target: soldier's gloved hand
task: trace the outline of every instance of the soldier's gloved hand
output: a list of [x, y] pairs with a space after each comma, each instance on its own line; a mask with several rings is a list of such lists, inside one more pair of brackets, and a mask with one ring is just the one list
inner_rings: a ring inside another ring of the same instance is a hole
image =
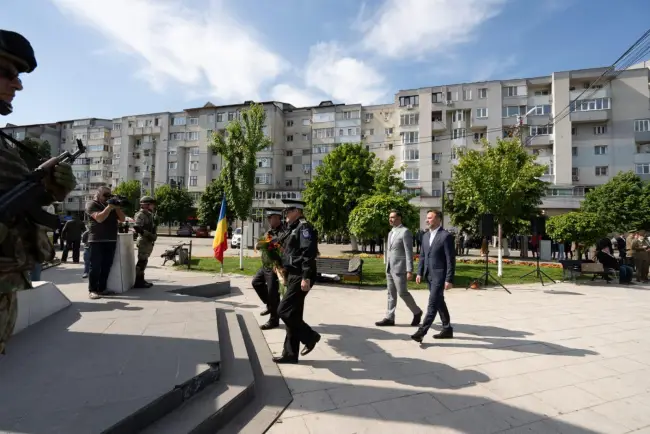
[[77, 186], [75, 176], [70, 165], [66, 163], [60, 163], [53, 168], [51, 174], [47, 177], [45, 179], [44, 183], [47, 190], [57, 201], [61, 201]]

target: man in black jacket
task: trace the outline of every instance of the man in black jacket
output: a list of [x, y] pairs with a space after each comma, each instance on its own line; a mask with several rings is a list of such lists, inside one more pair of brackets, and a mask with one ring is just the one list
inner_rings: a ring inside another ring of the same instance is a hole
[[80, 257], [80, 249], [82, 234], [86, 231], [86, 227], [83, 222], [81, 222], [77, 216], [73, 216], [72, 219], [66, 222], [61, 232], [61, 236], [65, 243], [62, 254], [61, 262], [66, 262], [67, 260], [69, 250], [72, 249], [73, 263], [79, 263]]

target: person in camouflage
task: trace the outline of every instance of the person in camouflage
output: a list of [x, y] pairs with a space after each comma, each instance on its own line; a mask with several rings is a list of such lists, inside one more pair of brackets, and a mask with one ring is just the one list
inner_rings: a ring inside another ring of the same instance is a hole
[[[7, 342], [13, 333], [17, 315], [17, 291], [31, 288], [30, 272], [35, 264], [53, 257], [53, 247], [47, 235], [47, 229], [22, 217], [0, 221], [0, 354], [4, 354]], [[13, 112], [12, 102], [16, 92], [23, 89], [19, 74], [32, 72], [37, 66], [32, 47], [28, 40], [18, 33], [0, 29], [0, 115], [6, 116]], [[0, 193], [8, 190], [19, 183], [29, 174], [29, 170], [16, 149], [0, 137]], [[46, 206], [55, 201], [61, 201], [77, 184], [70, 165], [59, 163], [43, 181], [44, 188], [40, 206]]]
[[153, 250], [154, 244], [157, 238], [157, 230], [155, 220], [153, 213], [156, 203], [154, 198], [150, 196], [143, 196], [140, 201], [141, 209], [135, 214], [135, 229], [139, 236], [136, 244], [138, 251], [138, 260], [136, 264], [136, 276], [134, 288], [148, 288], [153, 285], [145, 280], [144, 275], [148, 260]]

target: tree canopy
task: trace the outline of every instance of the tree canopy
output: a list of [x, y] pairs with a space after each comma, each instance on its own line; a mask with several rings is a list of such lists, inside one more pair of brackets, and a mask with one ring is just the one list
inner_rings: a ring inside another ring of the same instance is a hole
[[445, 202], [445, 209], [450, 213], [452, 222], [455, 226], [460, 227], [475, 233], [480, 217], [484, 214], [493, 214], [497, 223], [501, 223], [504, 235], [522, 229], [530, 219], [539, 213], [538, 208], [549, 184], [539, 179], [545, 171], [545, 166], [535, 163], [535, 156], [529, 154], [517, 139], [498, 139], [496, 146], [491, 146], [485, 141], [482, 151], [472, 150], [460, 153], [459, 163], [452, 169], [452, 180], [449, 185], [454, 194], [453, 200]]
[[219, 178], [226, 196], [228, 209], [232, 211], [232, 215], [241, 220], [247, 220], [250, 215], [254, 193], [254, 186], [257, 167], [257, 153], [268, 147], [272, 147], [272, 141], [265, 134], [264, 130], [266, 118], [266, 114], [262, 105], [253, 103], [249, 109], [245, 109], [240, 112], [240, 116], [229, 123], [226, 128], [226, 134], [214, 133], [210, 149], [216, 154], [222, 154], [224, 164]]
[[[202, 224], [215, 226], [221, 210], [222, 199], [224, 194], [224, 188], [220, 179], [216, 179], [211, 182], [201, 196], [199, 200], [197, 211], [198, 217]], [[235, 218], [231, 209], [227, 206], [226, 216], [229, 221]]]
[[31, 150], [37, 155], [35, 156], [25, 150], [18, 147], [18, 151], [21, 157], [30, 169], [35, 169], [38, 165], [51, 157], [51, 146], [47, 140], [42, 141], [40, 140], [34, 139], [27, 137], [21, 143]]
[[595, 214], [600, 217], [598, 225], [607, 227], [610, 231], [623, 232], [633, 229], [650, 229], [650, 191], [650, 186], [637, 175], [631, 172], [621, 172], [606, 183], [588, 192], [581, 206], [582, 211]]
[[181, 222], [185, 222], [192, 213], [193, 202], [193, 198], [187, 190], [180, 188], [173, 188], [168, 185], [162, 185], [155, 190], [155, 194], [157, 215], [160, 221], [168, 223], [175, 221]]
[[354, 209], [350, 214], [348, 227], [351, 233], [360, 239], [367, 239], [374, 238], [378, 236], [385, 237], [391, 229], [388, 219], [391, 210], [395, 209], [400, 211], [402, 215], [402, 223], [413, 231], [416, 231], [419, 227], [419, 212], [417, 208], [410, 204], [407, 197], [391, 194], [379, 193], [374, 195], [365, 197]]
[[400, 193], [406, 189], [402, 176], [404, 168], [395, 166], [396, 160], [394, 156], [391, 156], [384, 161], [378, 158], [375, 158], [372, 169], [374, 173], [374, 194], [391, 194]]
[[120, 182], [113, 190], [114, 195], [120, 195], [128, 198], [129, 202], [129, 206], [124, 208], [124, 211], [127, 216], [133, 216], [138, 208], [139, 210], [139, 203], [141, 195], [141, 184], [139, 180], [127, 180], [129, 181]]
[[546, 224], [546, 233], [553, 239], [559, 241], [570, 241], [578, 244], [580, 253], [585, 248], [592, 246], [599, 240], [608, 235], [608, 228], [603, 226], [601, 218], [598, 214], [587, 212], [577, 211], [550, 217]]

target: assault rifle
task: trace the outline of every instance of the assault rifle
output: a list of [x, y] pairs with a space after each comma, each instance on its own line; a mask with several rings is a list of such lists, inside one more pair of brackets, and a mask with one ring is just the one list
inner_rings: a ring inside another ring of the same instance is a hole
[[7, 192], [0, 195], [0, 222], [7, 222], [14, 217], [23, 218], [27, 217], [30, 221], [50, 228], [54, 230], [57, 229], [59, 222], [58, 216], [49, 213], [42, 209], [40, 204], [40, 200], [46, 192], [43, 182], [44, 178], [49, 175], [54, 166], [63, 163], [71, 163], [78, 157], [87, 151], [81, 140], [77, 139], [76, 141], [78, 149], [72, 154], [67, 151], [56, 157], [49, 159], [43, 163], [26, 177], [23, 181]]

